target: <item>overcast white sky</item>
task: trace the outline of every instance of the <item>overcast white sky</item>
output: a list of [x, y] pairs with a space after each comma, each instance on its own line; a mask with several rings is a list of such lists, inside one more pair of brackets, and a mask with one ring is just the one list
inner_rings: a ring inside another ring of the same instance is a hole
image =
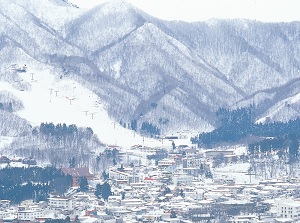
[[[300, 21], [300, 0], [126, 0], [149, 14], [162, 19], [169, 20], [197, 21], [201, 21], [213, 18], [242, 18], [251, 19], [268, 22], [278, 22], [282, 21], [286, 22], [293, 21]], [[106, 2], [108, 0], [69, 0], [72, 2], [83, 8], [90, 8], [96, 5]]]

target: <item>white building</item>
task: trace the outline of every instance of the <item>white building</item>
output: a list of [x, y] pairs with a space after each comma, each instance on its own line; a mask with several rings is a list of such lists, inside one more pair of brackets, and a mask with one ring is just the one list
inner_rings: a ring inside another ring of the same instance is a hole
[[0, 211], [0, 219], [3, 219], [11, 216], [11, 213], [6, 211]]
[[230, 219], [229, 222], [236, 223], [255, 223], [259, 222], [258, 217], [255, 215], [238, 215], [240, 216], [235, 216]]
[[25, 221], [32, 221], [36, 219], [36, 218], [40, 218], [44, 217], [44, 210], [39, 208], [32, 208], [30, 209], [22, 209], [18, 211], [17, 216], [18, 220]]
[[295, 221], [300, 220], [300, 201], [298, 201], [290, 199], [275, 199], [275, 203], [277, 211], [277, 217], [284, 218], [289, 218], [294, 220]]
[[193, 177], [188, 175], [182, 174], [177, 174], [179, 175], [174, 175], [172, 179], [173, 179], [173, 183], [176, 185], [191, 185], [193, 180]]
[[122, 198], [121, 196], [109, 196], [108, 199], [108, 204], [114, 206], [120, 206], [120, 205]]
[[10, 201], [8, 200], [0, 200], [0, 208], [8, 208], [10, 205]]
[[109, 177], [112, 179], [114, 179], [119, 182], [128, 183], [136, 183], [140, 182], [140, 179], [138, 175], [134, 173], [129, 173], [116, 170], [112, 169], [109, 169]]
[[170, 159], [161, 159], [163, 160], [159, 160], [158, 163], [158, 167], [163, 168], [165, 168], [171, 166], [175, 166], [176, 164], [176, 162], [174, 160]]
[[139, 199], [125, 199], [121, 201], [121, 205], [127, 208], [130, 207], [143, 207], [144, 205], [144, 204], [143, 200]]
[[197, 175], [199, 174], [200, 170], [200, 165], [204, 163], [200, 158], [196, 157], [188, 157], [183, 159], [182, 158], [183, 172], [184, 172], [190, 175], [198, 176]]
[[71, 198], [67, 197], [57, 197], [53, 196], [55, 197], [50, 197], [49, 200], [49, 205], [51, 209], [58, 209], [73, 210], [73, 200]]

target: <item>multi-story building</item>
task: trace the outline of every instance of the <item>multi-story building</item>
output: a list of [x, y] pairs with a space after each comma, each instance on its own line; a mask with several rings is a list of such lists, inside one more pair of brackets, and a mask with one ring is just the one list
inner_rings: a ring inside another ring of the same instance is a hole
[[158, 162], [158, 166], [160, 167], [164, 167], [171, 166], [176, 164], [174, 160], [170, 159], [163, 159], [159, 161]]
[[8, 200], [0, 200], [0, 209], [3, 208], [8, 208], [10, 205], [10, 201]]
[[40, 208], [36, 207], [31, 207], [27, 208], [23, 207], [20, 207], [17, 213], [17, 217], [19, 221], [34, 221], [35, 219], [44, 217], [44, 210]]
[[69, 197], [61, 197], [53, 196], [49, 198], [49, 204], [50, 208], [56, 210], [56, 209], [65, 210], [73, 210], [73, 200]]
[[193, 180], [193, 177], [185, 174], [174, 174], [173, 178], [172, 176], [173, 182], [176, 185], [191, 185]]
[[161, 159], [163, 160], [159, 160], [158, 163], [158, 167], [161, 169], [163, 169], [167, 171], [174, 172], [176, 171], [177, 167], [176, 168], [176, 163], [174, 159]]
[[275, 199], [275, 203], [277, 212], [277, 217], [284, 218], [289, 218], [294, 220], [292, 221], [299, 221], [300, 219], [300, 201], [296, 200], [288, 199]]
[[191, 175], [197, 176], [200, 172], [202, 167], [204, 171], [204, 169], [208, 167], [207, 166], [204, 159], [199, 157], [191, 156], [192, 157], [187, 157], [182, 159], [182, 162], [183, 172], [188, 174]]
[[8, 217], [11, 216], [11, 213], [7, 211], [0, 211], [0, 219], [3, 219]]
[[138, 175], [133, 171], [132, 173], [128, 172], [124, 172], [116, 170], [111, 168], [110, 170], [109, 168], [109, 176], [110, 178], [115, 180], [119, 183], [126, 183], [124, 184], [131, 183], [136, 183], [140, 182], [140, 179]]

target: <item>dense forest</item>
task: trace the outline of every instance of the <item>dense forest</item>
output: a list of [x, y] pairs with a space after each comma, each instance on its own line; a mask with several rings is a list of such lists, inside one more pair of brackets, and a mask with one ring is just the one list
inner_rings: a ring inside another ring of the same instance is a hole
[[53, 192], [59, 194], [64, 194], [68, 189], [71, 185], [72, 181], [72, 177], [69, 175], [65, 175], [58, 169], [51, 167], [42, 168], [38, 167], [23, 168], [11, 167], [7, 167], [0, 170], [0, 200], [9, 200], [13, 203], [20, 203], [21, 201], [29, 199], [37, 202], [40, 201], [46, 200], [50, 192]]
[[38, 161], [49, 162], [55, 166], [68, 166], [71, 159], [75, 160], [74, 166], [88, 166], [92, 163], [96, 163], [96, 157], [91, 160], [91, 153], [93, 153], [103, 145], [98, 139], [90, 127], [78, 127], [74, 124], [69, 125], [62, 123], [55, 124], [51, 122], [49, 123], [41, 123], [40, 126], [34, 127], [26, 136], [19, 138], [11, 144], [7, 150], [14, 149], [16, 155], [22, 157], [32, 157]]
[[[128, 126], [128, 128], [141, 134], [152, 138], [157, 136], [160, 135], [160, 129], [156, 126], [153, 124], [149, 122], [142, 122], [140, 128], [138, 128], [138, 123], [135, 119], [131, 121], [130, 125], [128, 124], [127, 126], [124, 122], [123, 125], [124, 127]], [[119, 123], [122, 124], [122, 123], [123, 122]]]
[[[218, 127], [211, 132], [206, 133], [202, 133], [197, 137], [191, 139], [193, 143], [196, 143], [200, 146], [209, 148], [222, 143], [236, 143], [241, 142], [248, 144], [249, 152], [254, 153], [257, 151], [265, 152], [273, 150], [277, 150], [288, 149], [289, 154], [294, 157], [298, 155], [299, 142], [300, 136], [300, 118], [286, 122], [258, 123], [254, 123], [255, 111], [255, 106], [249, 106], [251, 107], [241, 108], [234, 110], [220, 108], [216, 113]], [[255, 138], [254, 142], [247, 141], [250, 137]]]
[[[46, 201], [50, 193], [54, 193], [60, 195], [64, 195], [72, 185], [72, 178], [70, 175], [66, 175], [59, 169], [52, 167], [41, 168], [41, 167], [34, 166], [34, 167], [25, 168], [15, 167], [7, 167], [0, 170], [0, 200], [10, 200], [14, 204], [18, 204], [22, 201], [27, 200], [32, 200], [35, 202]], [[109, 184], [106, 182], [103, 184], [97, 184], [95, 194], [98, 198], [102, 198], [107, 200], [110, 195], [112, 195], [111, 189]], [[87, 178], [83, 177], [79, 177], [79, 186], [78, 190], [85, 192], [88, 191], [88, 183]]]

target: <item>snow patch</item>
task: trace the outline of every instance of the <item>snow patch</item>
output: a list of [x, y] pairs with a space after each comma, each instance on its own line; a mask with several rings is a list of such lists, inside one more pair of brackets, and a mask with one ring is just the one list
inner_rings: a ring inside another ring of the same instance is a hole
[[100, 140], [106, 144], [127, 147], [138, 144], [148, 146], [156, 146], [161, 145], [160, 141], [143, 137], [128, 129], [123, 128], [119, 123], [109, 117], [99, 97], [91, 91], [85, 88], [79, 83], [68, 78], [60, 79], [51, 74], [51, 70], [36, 70], [32, 69], [27, 72], [20, 75], [24, 82], [32, 85], [30, 90], [21, 91], [14, 88], [11, 84], [0, 82], [1, 89], [11, 92], [24, 103], [24, 109], [16, 113], [21, 117], [27, 120], [37, 126], [44, 122], [75, 124], [80, 127], [91, 127]]
[[4, 148], [12, 143], [14, 139], [15, 138], [11, 137], [0, 136], [0, 151], [3, 147]]
[[122, 61], [118, 61], [113, 65], [113, 69], [116, 73], [115, 74], [115, 79], [121, 78], [120, 77], [120, 73], [122, 65]]

